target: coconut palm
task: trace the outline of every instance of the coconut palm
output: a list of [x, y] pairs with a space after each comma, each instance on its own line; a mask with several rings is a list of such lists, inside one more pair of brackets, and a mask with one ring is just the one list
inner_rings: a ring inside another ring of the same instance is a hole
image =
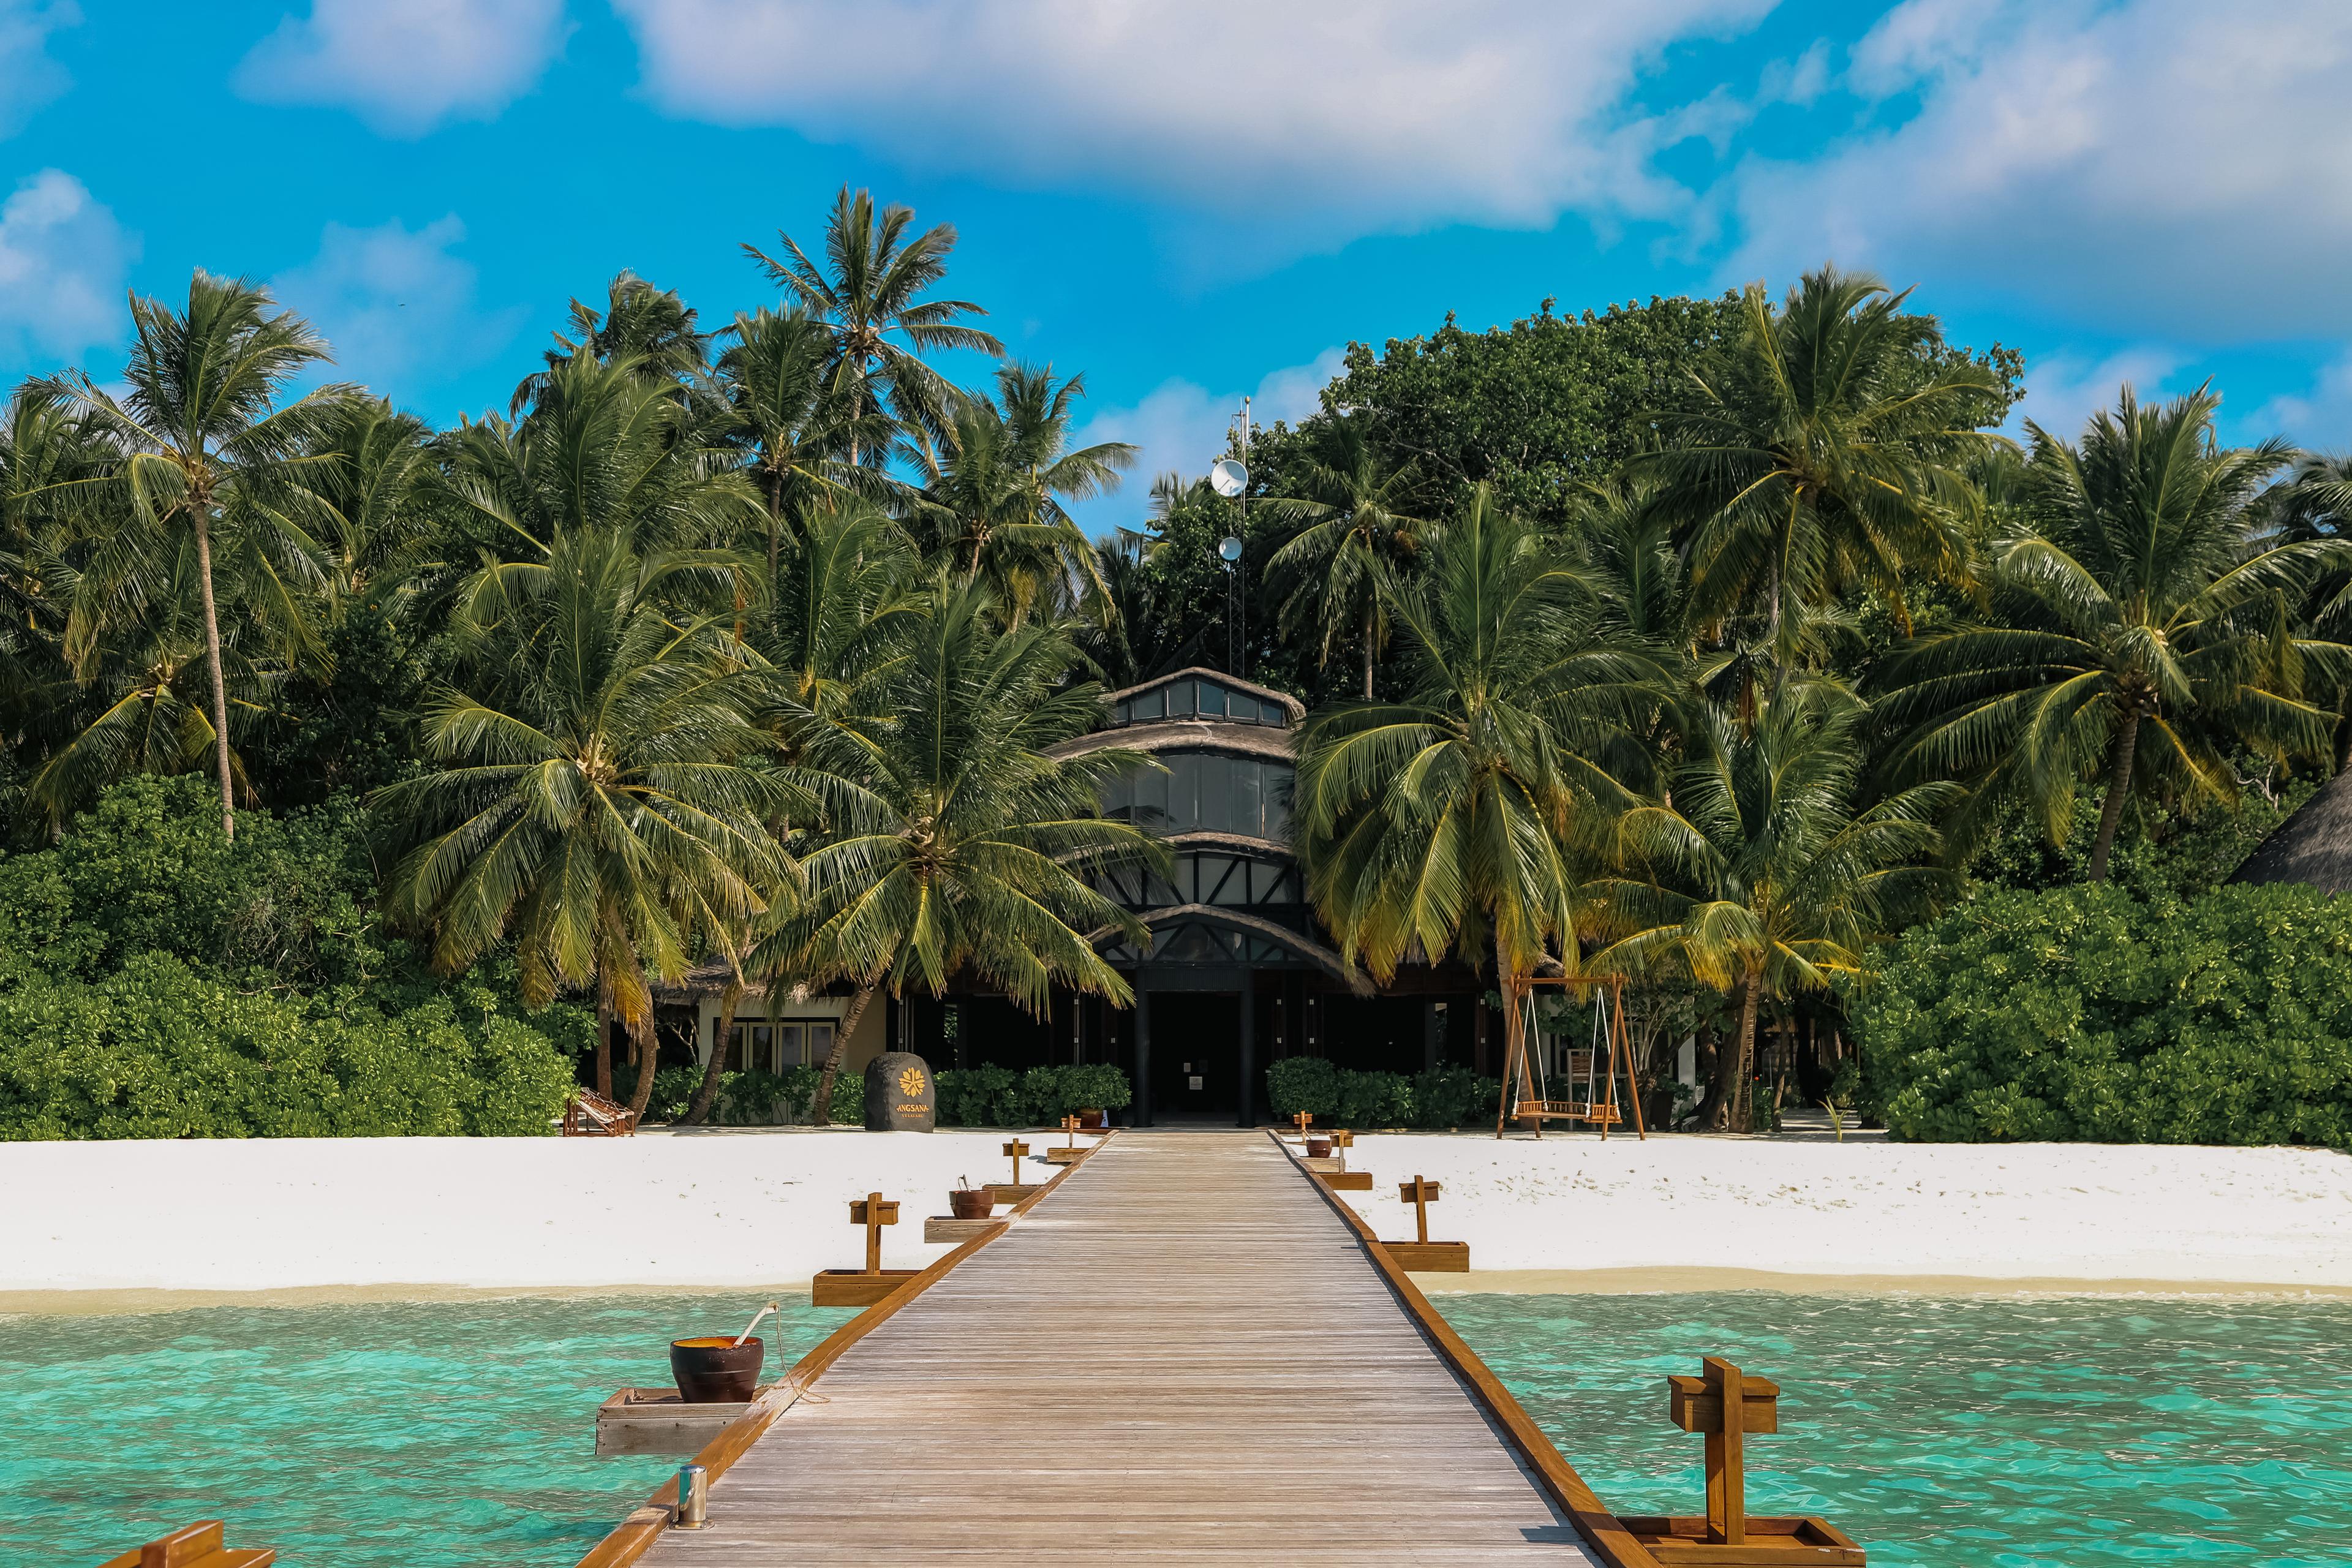
[[1360, 961], [1384, 982], [1416, 947], [1433, 962], [1452, 950], [1475, 965], [1491, 958], [1504, 1003], [1507, 1060], [1526, 1077], [1520, 1001], [1529, 976], [1549, 962], [1577, 967], [1575, 916], [1583, 875], [1572, 845], [1590, 835], [1624, 789], [1589, 758], [1654, 705], [1665, 677], [1654, 660], [1597, 637], [1598, 600], [1582, 572], [1522, 521], [1500, 514], [1481, 485], [1457, 521], [1424, 532], [1424, 569], [1410, 580], [1383, 561], [1372, 566], [1384, 607], [1399, 632], [1402, 695], [1392, 703], [1348, 703], [1312, 714], [1303, 732], [1293, 807], [1310, 900], [1350, 961]]
[[1893, 293], [1874, 277], [1827, 268], [1806, 275], [1776, 310], [1759, 284], [1746, 290], [1744, 339], [1719, 373], [1697, 378], [1690, 405], [1660, 413], [1661, 446], [1628, 466], [1633, 477], [1654, 483], [1690, 567], [1694, 613], [1703, 626], [1717, 624], [1746, 607], [1759, 609], [1776, 670], [1799, 664], [1802, 615], [1827, 605], [1851, 585], [1871, 586], [1899, 600], [1899, 574], [1906, 568], [1957, 578], [1968, 566], [1964, 521], [1975, 500], [1962, 470], [2002, 440], [1982, 428], [2002, 418], [2007, 401], [1997, 377], [1979, 363], [1924, 356], [1936, 333], [1932, 319], [1903, 312], [1909, 292]]
[[1387, 638], [1373, 569], [1376, 563], [1400, 563], [1413, 552], [1419, 521], [1411, 512], [1418, 474], [1411, 462], [1392, 468], [1369, 443], [1361, 418], [1342, 418], [1321, 430], [1288, 488], [1296, 493], [1265, 501], [1265, 513], [1277, 522], [1302, 525], [1268, 562], [1272, 575], [1289, 584], [1280, 609], [1282, 632], [1292, 637], [1311, 624], [1317, 635], [1318, 664], [1327, 668], [1338, 646], [1352, 633], [1360, 638], [1363, 700], [1372, 700], [1375, 662]]
[[2116, 410], [2091, 417], [2079, 447], [2029, 424], [2032, 450], [2021, 497], [2031, 531], [1995, 546], [1989, 623], [1919, 641], [1891, 658], [1879, 678], [1889, 719], [1912, 727], [1897, 746], [1897, 763], [1914, 775], [1985, 779], [1985, 799], [2019, 790], [2041, 808], [2054, 842], [2071, 821], [2075, 793], [2100, 773], [2107, 784], [2087, 875], [2103, 881], [2124, 806], [2135, 786], [2210, 799], [2234, 799], [2237, 779], [2221, 748], [2233, 742], [2273, 757], [2324, 748], [2334, 716], [2300, 699], [2304, 665], [2342, 671], [2352, 648], [2292, 633], [2287, 609], [2333, 544], [2255, 544], [2253, 500], [2291, 454], [2276, 439], [2247, 449], [2220, 447], [2211, 430], [2218, 398], [2206, 389], [2150, 409], [2125, 387]]
[[1721, 706], [1706, 707], [1684, 738], [1690, 760], [1676, 772], [1669, 797], [1633, 807], [1618, 820], [1614, 854], [1622, 869], [1591, 885], [1602, 906], [1600, 927], [1613, 942], [1592, 957], [1594, 967], [1647, 974], [1680, 972], [1736, 999], [1737, 1037], [1723, 1043], [1702, 1120], [1718, 1128], [1747, 1131], [1752, 1114], [1747, 1085], [1760, 1006], [1859, 970], [1867, 945], [1917, 914], [1946, 883], [1946, 873], [1920, 864], [1938, 845], [1935, 821], [1963, 792], [1948, 782], [1919, 785], [1856, 809], [1864, 710], [1857, 700], [1824, 682], [1793, 682], [1763, 703], [1750, 723]]
[[[2352, 540], [2352, 456], [2305, 452], [2264, 496], [2264, 518], [2252, 543], [2260, 547], [2302, 544], [2342, 544]], [[2352, 607], [2352, 573], [2342, 563], [2330, 563], [2316, 572], [2296, 612], [2297, 622], [2325, 635], [2341, 636]], [[2338, 773], [2352, 765], [2352, 672], [2323, 667], [2307, 670], [2307, 695], [2334, 708], [2334, 767]]]
[[875, 500], [888, 481], [848, 460], [852, 447], [887, 447], [896, 427], [887, 415], [833, 391], [825, 368], [833, 340], [823, 323], [799, 310], [780, 312], [763, 310], [737, 316], [728, 333], [733, 340], [715, 366], [718, 383], [738, 422], [732, 438], [746, 449], [748, 472], [764, 504], [769, 574], [777, 575], [785, 534], [798, 517], [863, 496]]
[[320, 449], [338, 459], [320, 468], [311, 480], [320, 504], [320, 539], [331, 567], [331, 591], [338, 605], [404, 582], [431, 542], [424, 499], [437, 479], [427, 425], [415, 416], [398, 412], [383, 398], [352, 397], [333, 413], [320, 432]]
[[686, 384], [698, 381], [707, 367], [711, 337], [698, 329], [698, 314], [676, 291], [665, 290], [624, 268], [610, 282], [605, 310], [600, 310], [575, 297], [571, 303], [568, 321], [572, 334], [553, 333], [556, 345], [543, 353], [548, 369], [525, 377], [510, 398], [509, 416], [519, 416], [532, 407], [550, 384], [550, 374], [583, 358], [607, 364], [626, 360], [639, 376]]
[[[861, 410], [884, 409], [904, 427], [939, 433], [954, 397], [951, 389], [920, 356], [942, 349], [966, 349], [1001, 356], [1004, 350], [996, 339], [960, 320], [987, 313], [974, 302], [925, 298], [943, 278], [957, 237], [953, 226], [942, 224], [908, 237], [913, 210], [893, 203], [877, 216], [870, 193], [842, 187], [828, 223], [824, 247], [826, 265], [821, 268], [787, 235], [779, 230], [781, 254], [774, 257], [747, 243], [743, 248], [799, 305], [824, 324], [833, 345], [825, 371], [835, 390], [847, 394]], [[850, 457], [855, 466], [877, 450], [854, 434]]]
[[768, 740], [746, 717], [751, 696], [720, 615], [679, 612], [715, 574], [707, 555], [639, 551], [616, 529], [569, 530], [537, 561], [502, 564], [469, 599], [456, 631], [478, 652], [522, 668], [524, 678], [498, 682], [488, 698], [452, 690], [426, 716], [424, 740], [436, 771], [378, 792], [373, 801], [415, 840], [387, 881], [394, 917], [429, 933], [433, 963], [451, 973], [510, 942], [525, 1000], [544, 1005], [563, 986], [593, 986], [598, 1015], [596, 1089], [612, 1093], [611, 1020], [624, 1024], [638, 1065], [635, 1108], [642, 1111], [651, 1092], [656, 1058], [649, 975], [678, 979], [708, 943], [721, 943], [791, 890], [792, 867], [769, 824], [814, 811], [808, 796], [774, 770], [753, 764]]
[[848, 1039], [877, 990], [942, 992], [950, 978], [964, 972], [1038, 1012], [1056, 983], [1125, 1003], [1131, 988], [1097, 952], [1093, 938], [1116, 933], [1138, 944], [1149, 940], [1139, 920], [1096, 890], [1096, 877], [1127, 864], [1163, 862], [1164, 855], [1135, 827], [1097, 816], [1103, 781], [1143, 761], [1120, 750], [1056, 759], [1044, 750], [1098, 722], [1098, 687], [1066, 680], [1073, 653], [1065, 633], [1047, 625], [1000, 630], [1000, 610], [984, 584], [941, 578], [911, 633], [888, 686], [887, 725], [810, 724], [799, 741], [807, 765], [836, 781], [823, 844], [804, 856], [809, 899], [803, 912], [775, 924], [746, 962], [746, 970], [772, 983], [849, 984], [855, 991], [821, 1074], [815, 1106], [826, 1108]]
[[268, 635], [288, 648], [313, 647], [306, 600], [325, 583], [320, 549], [310, 532], [322, 515], [316, 487], [336, 458], [321, 437], [352, 388], [332, 384], [278, 407], [290, 380], [330, 356], [327, 346], [299, 316], [275, 310], [266, 289], [198, 271], [192, 278], [184, 310], [176, 313], [154, 298], [132, 297], [133, 344], [121, 396], [73, 370], [46, 386], [77, 409], [92, 434], [117, 450], [107, 474], [74, 483], [109, 492], [101, 502], [110, 520], [81, 573], [67, 633], [67, 657], [84, 670], [99, 660], [108, 626], [149, 614], [149, 599], [191, 583], [177, 564], [184, 547], [191, 548], [210, 693], [210, 721], [226, 837], [234, 837], [236, 800], [216, 586], [216, 558], [249, 587], [238, 608], [250, 635]]
[[1061, 597], [1073, 582], [1101, 591], [1092, 544], [1061, 504], [1064, 500], [1089, 499], [1117, 487], [1119, 471], [1132, 464], [1138, 449], [1128, 443], [1101, 443], [1074, 450], [1067, 440], [1076, 399], [1083, 395], [1082, 376], [1055, 384], [1049, 368], [1007, 365], [998, 372], [998, 399], [962, 395], [951, 411], [938, 451], [920, 455], [925, 481], [915, 516], [939, 557], [967, 579], [986, 579], [1016, 626], [1044, 600]]

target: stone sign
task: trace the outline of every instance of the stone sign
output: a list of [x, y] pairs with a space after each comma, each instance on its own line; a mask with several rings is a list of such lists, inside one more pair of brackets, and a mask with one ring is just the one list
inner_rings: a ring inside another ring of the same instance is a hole
[[864, 1120], [867, 1131], [932, 1131], [936, 1124], [936, 1091], [932, 1073], [923, 1058], [911, 1053], [893, 1051], [877, 1056], [865, 1069]]

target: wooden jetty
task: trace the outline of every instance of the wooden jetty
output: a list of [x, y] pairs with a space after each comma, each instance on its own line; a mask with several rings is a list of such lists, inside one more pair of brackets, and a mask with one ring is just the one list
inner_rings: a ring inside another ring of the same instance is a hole
[[1267, 1136], [1186, 1132], [1112, 1137], [1015, 1212], [838, 1331], [697, 1458], [711, 1474], [707, 1525], [670, 1529], [673, 1482], [583, 1559], [580, 1568], [763, 1568], [807, 1563], [979, 1565], [1146, 1559], [1157, 1563], [1580, 1564], [1650, 1568], [1663, 1562], [1601, 1504], [1351, 1212]]

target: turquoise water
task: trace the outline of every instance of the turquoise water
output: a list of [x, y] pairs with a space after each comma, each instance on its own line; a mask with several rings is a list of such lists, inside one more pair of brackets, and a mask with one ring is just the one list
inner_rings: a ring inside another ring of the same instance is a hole
[[1781, 1433], [1748, 1443], [1750, 1512], [1823, 1514], [1867, 1547], [1874, 1568], [2107, 1568], [2158, 1563], [2257, 1568], [2344, 1568], [2352, 1546], [2352, 1302], [1835, 1298], [1744, 1292], [1636, 1297], [1446, 1296], [1437, 1303], [1611, 1507], [1627, 1513], [1703, 1512], [1702, 1441], [1667, 1425], [1666, 1373], [1696, 1373], [1702, 1354], [1720, 1354], [1781, 1384]]
[[[1699, 1441], [1667, 1426], [1663, 1377], [1719, 1352], [1783, 1384], [1783, 1434], [1750, 1445], [1753, 1510], [1822, 1512], [1867, 1544], [1879, 1568], [2109, 1568], [2150, 1563], [2298, 1568], [2352, 1563], [2352, 1303], [1872, 1299], [1727, 1293], [1629, 1297], [1451, 1296], [1439, 1304], [1611, 1504], [1626, 1512], [1699, 1511]], [[612, 1297], [290, 1309], [220, 1308], [145, 1316], [0, 1319], [0, 1563], [94, 1563], [192, 1518], [226, 1515], [241, 1542], [278, 1546], [288, 1568], [366, 1568], [419, 1563], [565, 1568], [666, 1475], [674, 1460], [593, 1458], [593, 1408], [616, 1386], [667, 1381], [666, 1341], [675, 1334], [739, 1329], [759, 1300], [744, 1297]], [[851, 1314], [809, 1309], [803, 1299], [768, 1338], [773, 1370]]]
[[[677, 1463], [659, 1457], [593, 1458], [593, 1409], [618, 1386], [667, 1384], [667, 1340], [692, 1333], [739, 1332], [765, 1297], [743, 1296], [527, 1298], [482, 1302], [269, 1309], [229, 1308], [109, 1317], [0, 1316], [0, 1563], [94, 1563], [198, 1517], [231, 1520], [231, 1544], [276, 1545], [287, 1568], [572, 1564]], [[761, 1326], [771, 1373], [789, 1364], [853, 1312], [809, 1308], [805, 1293]]]

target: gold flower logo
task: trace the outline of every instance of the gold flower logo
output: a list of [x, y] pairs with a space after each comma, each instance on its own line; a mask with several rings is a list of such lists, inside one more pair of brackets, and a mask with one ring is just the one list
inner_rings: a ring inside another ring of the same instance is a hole
[[911, 1097], [921, 1094], [925, 1088], [925, 1076], [920, 1069], [910, 1067], [902, 1070], [898, 1081], [902, 1094]]

